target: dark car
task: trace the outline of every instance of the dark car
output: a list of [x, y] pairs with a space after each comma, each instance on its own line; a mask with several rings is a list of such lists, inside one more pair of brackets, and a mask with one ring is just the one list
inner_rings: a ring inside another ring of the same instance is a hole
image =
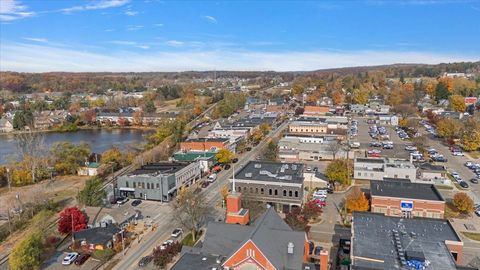
[[233, 158], [232, 161], [232, 163], [237, 163], [238, 162], [238, 158]]
[[479, 180], [478, 178], [473, 178], [469, 180], [471, 181], [469, 182], [476, 184], [478, 184]]
[[246, 147], [246, 151], [251, 151], [253, 149], [250, 147]]
[[144, 257], [139, 261], [138, 266], [143, 267], [148, 265], [152, 260], [152, 256], [146, 256]]
[[224, 164], [224, 169], [227, 170], [229, 170], [231, 167], [231, 165], [227, 164], [225, 166]]
[[459, 184], [462, 188], [468, 188], [469, 187], [468, 183], [464, 181], [460, 181]]
[[311, 241], [308, 242], [309, 246], [309, 255], [311, 255], [313, 253], [314, 249], [314, 243]]
[[211, 183], [208, 181], [204, 181], [203, 183], [202, 181], [201, 187], [204, 188], [209, 187], [207, 186]]
[[320, 255], [320, 253], [323, 249], [324, 248], [320, 246], [316, 246], [314, 250], [314, 255]]
[[143, 202], [141, 200], [137, 199], [133, 201], [132, 201], [131, 205], [135, 207], [141, 204]]
[[91, 256], [88, 254], [82, 254], [78, 256], [75, 261], [75, 265], [81, 265]]

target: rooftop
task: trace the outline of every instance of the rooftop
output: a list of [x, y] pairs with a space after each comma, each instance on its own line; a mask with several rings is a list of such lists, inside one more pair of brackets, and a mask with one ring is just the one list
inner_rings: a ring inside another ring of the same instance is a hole
[[152, 175], [167, 174], [171, 174], [175, 173], [189, 165], [191, 163], [183, 162], [160, 162], [156, 163], [150, 163], [146, 165], [141, 166], [140, 168], [132, 172], [131, 175], [141, 175], [148, 174]]
[[184, 141], [186, 142], [228, 142], [229, 140], [229, 138], [219, 138], [210, 137], [206, 138], [191, 138]]
[[80, 241], [86, 241], [87, 243], [94, 244], [104, 244], [113, 239], [113, 235], [119, 232], [120, 230], [117, 226], [113, 225], [108, 225], [110, 226], [103, 227], [99, 227], [88, 229], [83, 230], [76, 232], [74, 232], [74, 239]]
[[304, 165], [299, 163], [285, 163], [266, 161], [249, 161], [245, 166], [236, 173], [235, 178], [238, 179], [261, 181], [279, 182], [290, 183], [295, 183], [299, 184], [303, 183], [304, 178], [303, 175], [303, 171]]
[[370, 191], [372, 196], [379, 196], [399, 198], [416, 199], [422, 200], [439, 201], [445, 201], [441, 195], [433, 184], [414, 183], [403, 181], [376, 181], [372, 180], [370, 183]]
[[424, 163], [420, 165], [420, 170], [425, 171], [445, 172], [447, 171], [443, 165], [436, 165], [429, 163]]
[[371, 163], [382, 164], [386, 163], [385, 159], [381, 158], [356, 158], [355, 161], [355, 163]]
[[416, 252], [421, 255], [430, 262], [428, 270], [438, 270], [457, 269], [454, 260], [444, 241], [462, 242], [448, 220], [423, 218], [404, 219], [399, 217], [389, 217], [379, 214], [364, 212], [353, 212], [353, 218], [352, 229], [353, 235], [352, 252], [355, 256], [352, 263], [355, 267], [352, 269], [406, 269], [402, 264], [401, 260], [405, 261], [409, 254]]

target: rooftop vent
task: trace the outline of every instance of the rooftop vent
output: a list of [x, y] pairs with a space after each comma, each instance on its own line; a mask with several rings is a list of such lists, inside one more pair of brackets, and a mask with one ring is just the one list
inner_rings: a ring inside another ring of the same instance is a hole
[[202, 261], [206, 261], [208, 259], [206, 257], [202, 257]]
[[252, 178], [252, 173], [248, 172], [250, 173], [245, 173], [245, 177], [248, 178]]
[[287, 246], [287, 253], [289, 254], [293, 254], [294, 252], [294, 244], [291, 242], [289, 242]]
[[254, 168], [257, 168], [258, 169], [262, 167], [260, 163], [256, 163], [255, 165], [254, 163]]

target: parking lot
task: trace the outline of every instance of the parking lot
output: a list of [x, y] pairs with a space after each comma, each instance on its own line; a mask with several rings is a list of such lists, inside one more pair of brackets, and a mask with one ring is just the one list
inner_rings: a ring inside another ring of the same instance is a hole
[[393, 149], [382, 149], [382, 147], [369, 147], [370, 142], [379, 140], [372, 139], [368, 133], [369, 131], [369, 127], [374, 125], [372, 124], [367, 124], [366, 118], [362, 118], [358, 117], [353, 119], [358, 121], [358, 135], [352, 138], [351, 141], [360, 143], [360, 149], [354, 152], [356, 157], [367, 157], [367, 151], [371, 149], [376, 149], [381, 151], [381, 157], [394, 158], [409, 159], [409, 152], [405, 150], [405, 146], [407, 142], [400, 139], [392, 126], [383, 126], [385, 127], [390, 138], [387, 140], [393, 142]]

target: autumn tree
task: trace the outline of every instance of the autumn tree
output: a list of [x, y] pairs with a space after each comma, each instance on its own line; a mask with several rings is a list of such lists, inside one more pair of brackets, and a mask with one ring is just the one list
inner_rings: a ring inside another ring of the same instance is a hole
[[443, 99], [447, 99], [451, 94], [451, 92], [449, 91], [447, 83], [443, 81], [439, 81], [439, 82], [436, 87], [435, 92], [435, 99], [438, 101]]
[[358, 104], [367, 104], [369, 96], [369, 91], [366, 89], [357, 89], [353, 90], [353, 103]]
[[143, 107], [143, 111], [148, 114], [153, 113], [156, 111], [156, 110], [153, 100], [147, 100], [144, 105]]
[[450, 96], [449, 97], [449, 104], [452, 109], [457, 112], [465, 112], [466, 107], [465, 103], [465, 99], [463, 96], [459, 95], [452, 95]]
[[285, 221], [293, 230], [298, 231], [303, 231], [308, 232], [310, 228], [308, 224], [312, 219], [316, 218], [320, 215], [322, 211], [320, 206], [314, 201], [311, 201], [304, 204], [303, 207], [296, 207], [291, 209], [285, 216]]
[[438, 135], [445, 138], [449, 140], [457, 138], [460, 136], [463, 126], [461, 122], [455, 119], [447, 118], [443, 118], [437, 122], [437, 131]]
[[86, 218], [83, 212], [76, 207], [71, 207], [69, 208], [65, 208], [61, 213], [57, 224], [57, 228], [60, 233], [64, 234], [68, 234], [72, 232], [72, 231], [77, 232], [87, 228]]
[[467, 214], [471, 214], [474, 210], [474, 204], [473, 200], [465, 193], [463, 192], [459, 192], [454, 195], [453, 199], [453, 203], [456, 208], [461, 212]]
[[473, 151], [477, 150], [480, 146], [480, 122], [479, 120], [474, 118], [469, 118], [464, 124], [464, 128], [463, 133], [461, 137], [461, 143], [464, 149], [468, 151]]
[[345, 99], [345, 95], [342, 90], [334, 90], [336, 91], [332, 92], [331, 98], [332, 98], [334, 104], [337, 105], [341, 104], [343, 103]]
[[123, 165], [124, 161], [123, 155], [119, 148], [114, 146], [112, 148], [108, 149], [102, 153], [101, 163], [104, 164], [108, 164], [112, 165], [116, 169], [120, 168]]
[[177, 197], [171, 204], [172, 209], [175, 214], [174, 216], [174, 220], [188, 230], [189, 230], [192, 236], [193, 242], [196, 242], [197, 238], [198, 231], [202, 223], [205, 219], [210, 210], [207, 200], [203, 192], [194, 192], [194, 190], [190, 188], [185, 188], [180, 191]]
[[259, 128], [263, 134], [264, 135], [266, 136], [272, 129], [271, 125], [267, 123], [263, 123], [261, 124], [260, 124]]
[[343, 185], [350, 185], [351, 183], [351, 175], [352, 167], [351, 169], [352, 163], [345, 159], [337, 159], [328, 164], [325, 173], [328, 179], [333, 182], [338, 182]]
[[39, 232], [33, 232], [24, 237], [23, 240], [17, 243], [12, 250], [9, 257], [8, 256], [9, 268], [12, 270], [40, 269], [42, 262], [42, 256], [44, 253], [43, 235]]
[[101, 178], [97, 177], [94, 177], [86, 181], [85, 187], [78, 193], [77, 198], [78, 202], [86, 206], [101, 206], [105, 197], [106, 197], [106, 192], [103, 188], [103, 182]]
[[277, 159], [279, 148], [278, 150], [278, 146], [276, 142], [272, 140], [270, 140], [267, 145], [264, 151], [263, 155], [266, 160], [276, 161], [275, 160]]
[[90, 154], [90, 147], [87, 143], [74, 144], [70, 142], [58, 142], [53, 144], [50, 151], [53, 158], [54, 166], [56, 171], [61, 174], [76, 174], [78, 168], [84, 164]]
[[230, 150], [226, 149], [222, 149], [218, 151], [215, 156], [217, 161], [222, 164], [227, 164], [231, 162], [234, 157], [234, 155]]
[[345, 205], [346, 203], [346, 207], [349, 212], [358, 211], [368, 211], [369, 207], [369, 201], [366, 196], [364, 192], [361, 191], [359, 187], [354, 187], [351, 192], [347, 195]]

